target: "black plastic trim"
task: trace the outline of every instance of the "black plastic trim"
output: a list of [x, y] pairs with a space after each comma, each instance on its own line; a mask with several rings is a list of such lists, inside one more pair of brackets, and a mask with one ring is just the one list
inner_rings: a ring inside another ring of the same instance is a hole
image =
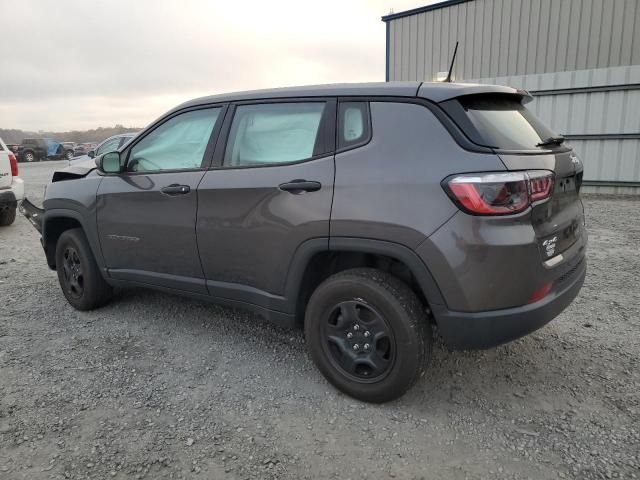
[[418, 283], [430, 306], [445, 304], [443, 296], [434, 278], [426, 265], [414, 251], [403, 245], [392, 242], [365, 238], [353, 237], [331, 237], [329, 241], [329, 251], [350, 251], [364, 253], [369, 253], [387, 256], [403, 263], [408, 267]]
[[253, 312], [270, 322], [286, 328], [293, 328], [296, 326], [295, 315], [272, 310], [249, 302], [190, 291], [180, 290], [160, 285], [150, 284], [144, 282], [109, 278], [107, 280], [110, 285], [118, 287], [141, 287], [190, 298], [227, 307], [245, 309]]
[[571, 282], [560, 292], [553, 293], [535, 303], [519, 307], [498, 310], [473, 313], [449, 311], [444, 305], [436, 305], [431, 308], [437, 320], [439, 331], [447, 347], [453, 350], [480, 349], [487, 349], [514, 340], [538, 329], [550, 322], [568, 306], [578, 294], [585, 279], [587, 267], [586, 261], [582, 261], [582, 268], [577, 269]]

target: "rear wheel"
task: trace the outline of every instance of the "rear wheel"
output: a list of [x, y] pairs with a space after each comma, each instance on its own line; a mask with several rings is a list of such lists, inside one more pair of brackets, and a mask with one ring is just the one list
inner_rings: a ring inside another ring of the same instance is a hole
[[59, 282], [65, 297], [72, 306], [79, 310], [90, 310], [102, 306], [110, 300], [112, 295], [112, 288], [106, 283], [99, 270], [82, 229], [71, 229], [63, 232], [56, 245], [56, 266]]
[[305, 333], [312, 358], [327, 380], [344, 393], [364, 401], [380, 403], [400, 397], [411, 387], [423, 372], [425, 361], [430, 354], [432, 341], [431, 330], [416, 295], [401, 281], [385, 272], [374, 269], [364, 268], [345, 271], [332, 276], [322, 283], [311, 296], [305, 316]]
[[16, 206], [11, 208], [7, 208], [0, 211], [0, 226], [6, 226], [10, 225], [15, 221], [16, 215]]
[[73, 157], [73, 151], [69, 150], [65, 153], [65, 157], [67, 160], [71, 160]]
[[33, 152], [26, 152], [24, 155], [25, 161], [28, 162], [33, 162], [36, 160], [35, 155]]

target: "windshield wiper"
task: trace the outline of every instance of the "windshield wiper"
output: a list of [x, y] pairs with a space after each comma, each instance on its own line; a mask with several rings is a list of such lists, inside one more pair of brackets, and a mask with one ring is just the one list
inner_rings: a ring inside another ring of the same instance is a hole
[[562, 144], [565, 140], [565, 137], [561, 135], [557, 135], [559, 136], [553, 136], [546, 139], [536, 145], [538, 147], [554, 145], [558, 145]]

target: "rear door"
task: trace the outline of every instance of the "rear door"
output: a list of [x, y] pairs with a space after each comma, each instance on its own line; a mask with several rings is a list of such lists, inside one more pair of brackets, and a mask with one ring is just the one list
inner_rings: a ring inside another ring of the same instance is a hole
[[127, 160], [125, 172], [117, 175], [105, 175], [99, 187], [97, 195], [97, 220], [101, 246], [110, 277], [118, 279], [163, 286], [193, 292], [206, 293], [205, 281], [198, 253], [195, 231], [197, 203], [197, 188], [211, 159], [224, 107], [207, 107], [188, 111], [174, 115], [160, 124], [120, 153]]
[[328, 247], [329, 225], [334, 179], [335, 99], [309, 99], [236, 105], [227, 125], [227, 140], [216, 153], [216, 168], [206, 173], [198, 189], [197, 238], [208, 288], [212, 295], [254, 303], [277, 310], [282, 307], [281, 297], [291, 261], [300, 245], [311, 239], [326, 239]]

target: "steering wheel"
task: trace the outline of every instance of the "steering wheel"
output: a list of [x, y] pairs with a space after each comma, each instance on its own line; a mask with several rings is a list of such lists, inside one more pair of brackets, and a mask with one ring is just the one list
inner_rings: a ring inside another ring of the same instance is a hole
[[152, 167], [156, 167], [150, 171], [157, 170], [162, 170], [162, 167], [156, 163], [143, 157], [135, 157], [134, 159], [133, 157], [131, 164], [131, 169], [134, 171], [148, 171], [150, 170], [144, 168], [141, 170], [138, 168], [142, 163], [146, 163], [150, 165]]

